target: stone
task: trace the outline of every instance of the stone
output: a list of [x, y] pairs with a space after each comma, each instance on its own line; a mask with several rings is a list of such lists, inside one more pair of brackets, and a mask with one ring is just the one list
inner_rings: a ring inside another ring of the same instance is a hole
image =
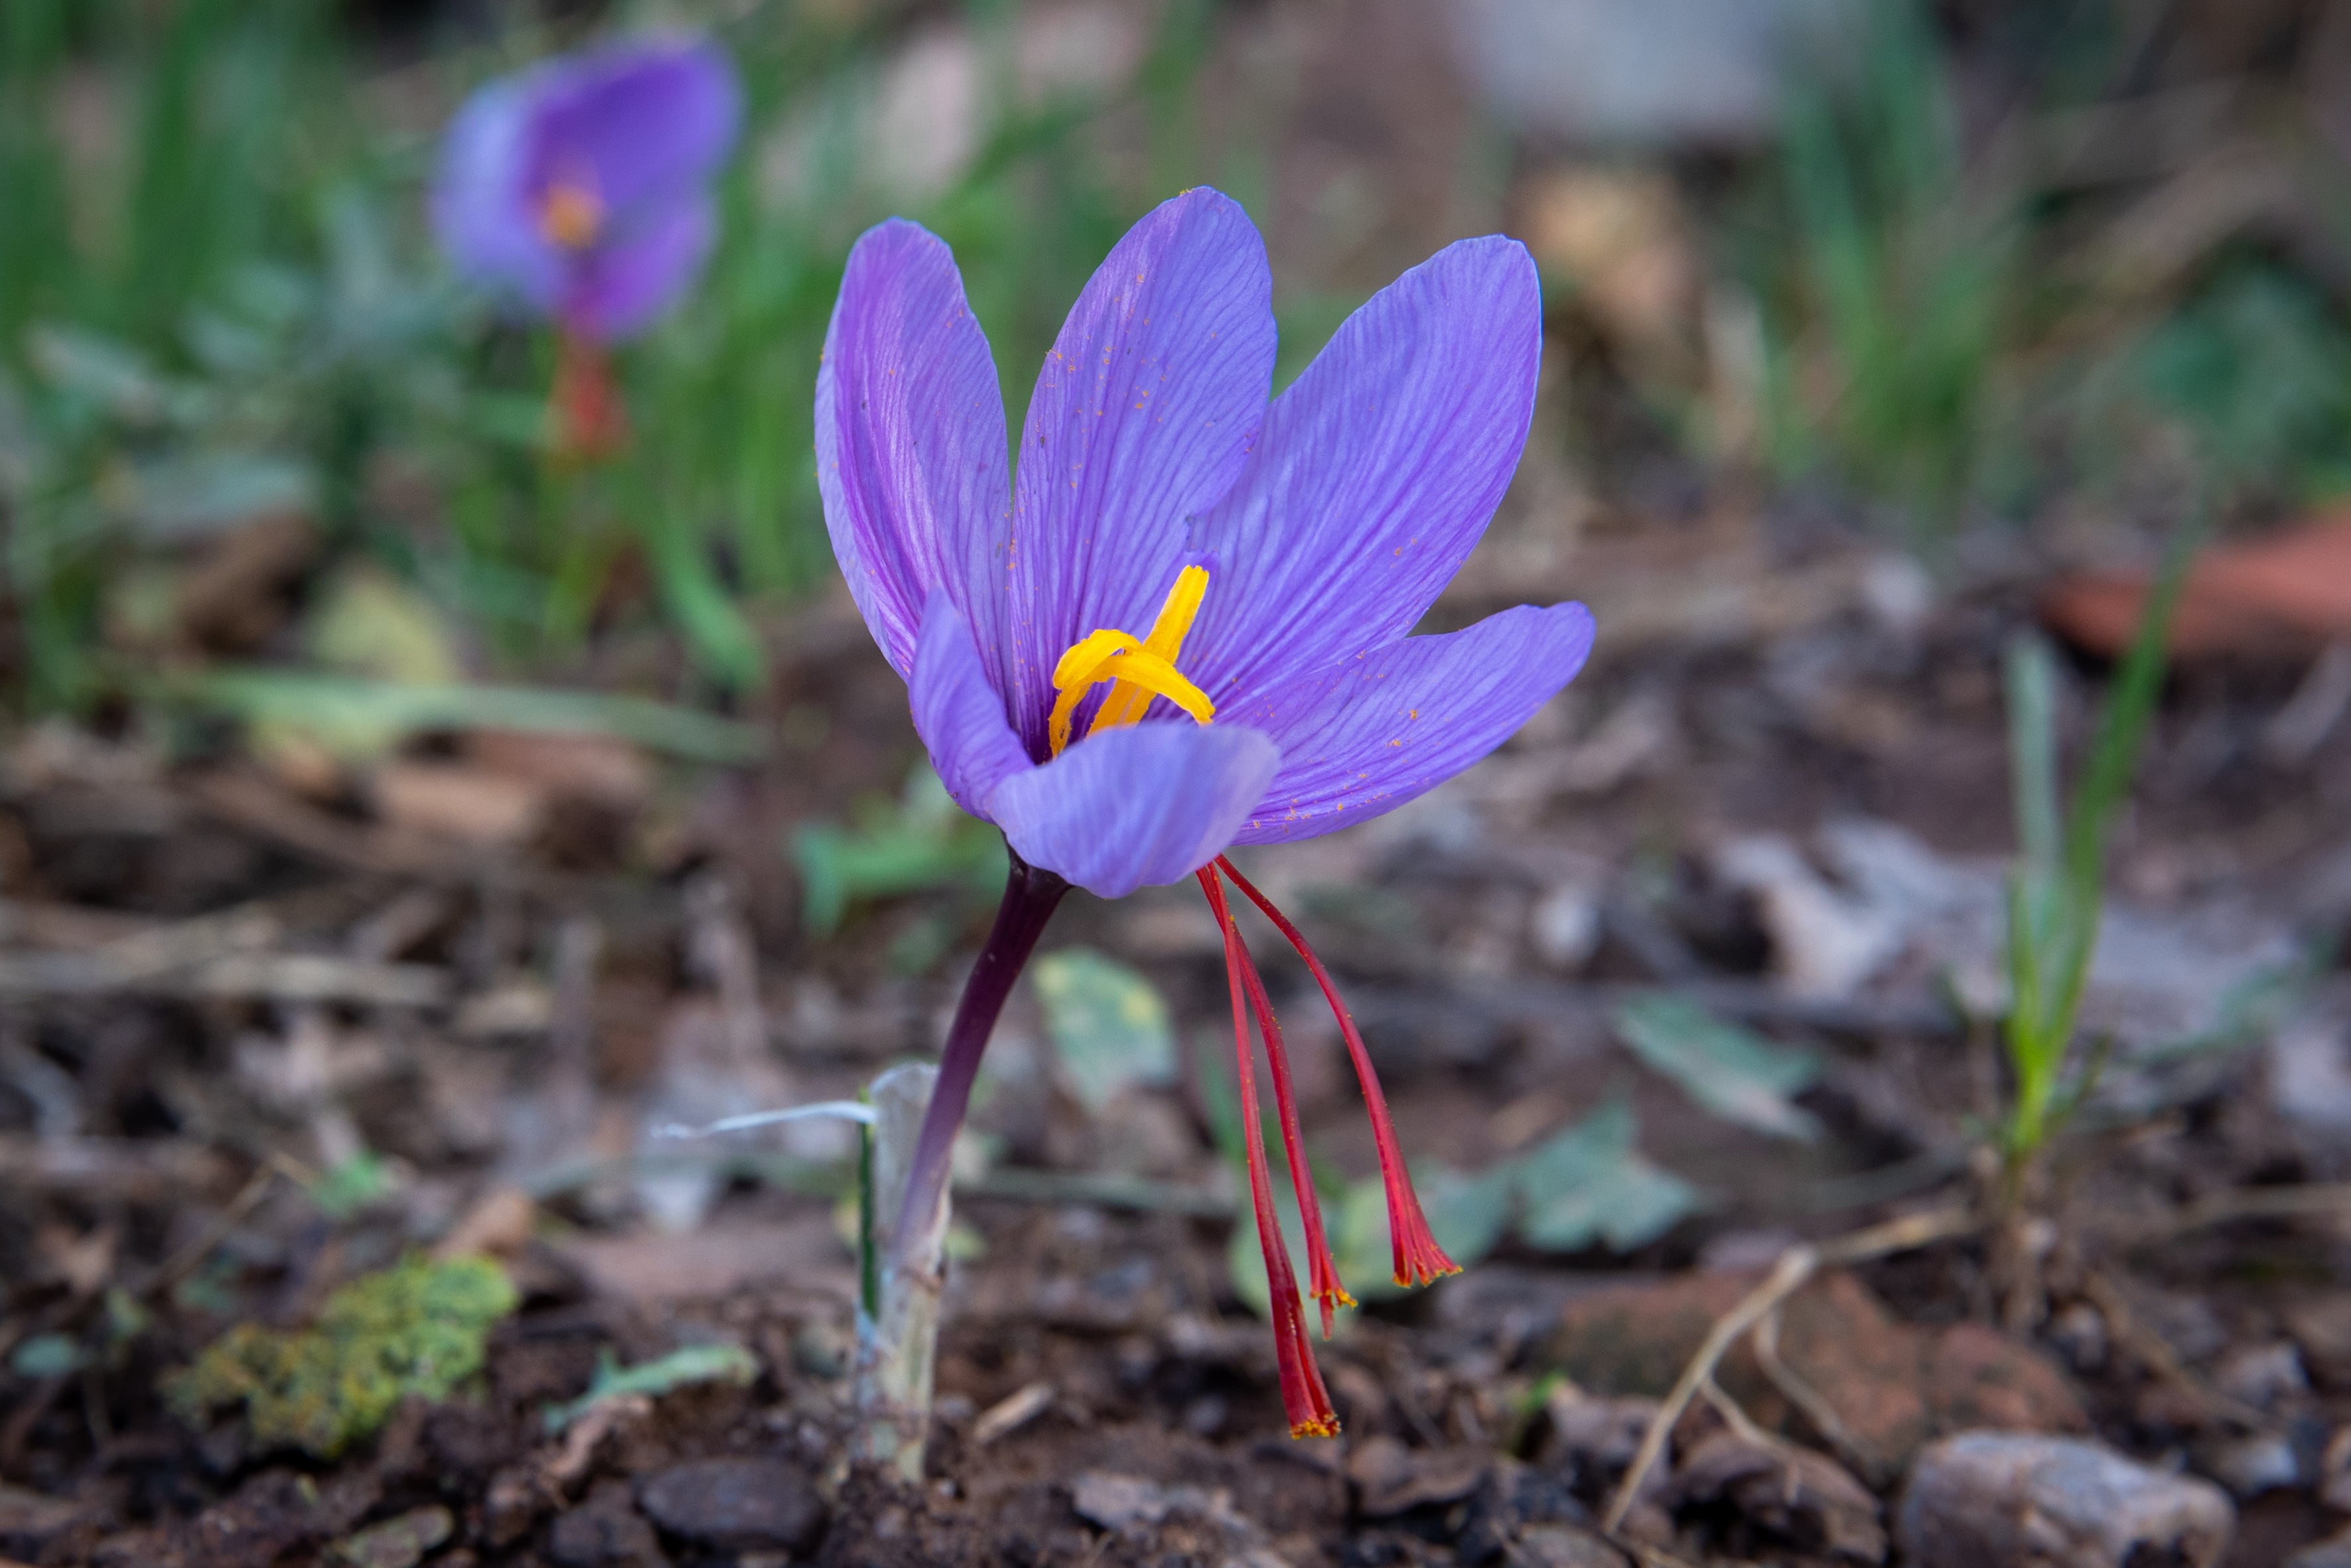
[[455, 1523], [448, 1509], [434, 1504], [418, 1508], [358, 1531], [330, 1547], [329, 1559], [350, 1568], [414, 1568], [426, 1554], [450, 1539]]
[[1877, 1499], [1834, 1460], [1813, 1451], [1782, 1445], [1766, 1448], [1731, 1432], [1720, 1432], [1699, 1442], [1680, 1462], [1668, 1495], [1676, 1509], [1708, 1503], [1733, 1510], [1750, 1528], [1771, 1541], [1843, 1563], [1877, 1564], [1886, 1557], [1887, 1540]]
[[549, 1529], [548, 1555], [563, 1568], [666, 1568], [669, 1561], [650, 1524], [632, 1508], [628, 1482], [610, 1478], [596, 1484], [587, 1501], [559, 1515]]
[[1490, 1449], [1461, 1447], [1414, 1449], [1394, 1437], [1380, 1434], [1355, 1444], [1346, 1461], [1346, 1474], [1356, 1489], [1358, 1511], [1367, 1518], [1389, 1518], [1421, 1506], [1456, 1502], [1475, 1491], [1494, 1463]]
[[[2064, 1433], [2087, 1433], [2088, 1416], [2061, 1371], [2032, 1348], [1971, 1322], [1930, 1329], [1902, 1323], [1875, 1293], [1850, 1273], [1831, 1272], [1792, 1298], [1782, 1309], [1778, 1350], [1783, 1363], [1834, 1411], [1864, 1459], [1865, 1479], [1882, 1484], [1896, 1478], [1922, 1444], [1942, 1432], [1981, 1427]], [[1755, 1275], [1696, 1275], [1588, 1291], [1567, 1302], [1549, 1347], [1553, 1361], [1580, 1386], [1596, 1395], [1656, 1396], [1667, 1392], [1713, 1324], [1753, 1287]], [[1717, 1381], [1765, 1426], [1782, 1425], [1792, 1414], [1743, 1339], [1724, 1360]]]
[[779, 1459], [742, 1457], [704, 1459], [674, 1466], [644, 1479], [639, 1490], [638, 1504], [664, 1531], [720, 1552], [739, 1552], [770, 1550], [803, 1552], [813, 1548], [823, 1534], [828, 1511], [808, 1476], [796, 1466]]
[[2153, 1470], [2093, 1442], [2011, 1433], [1971, 1431], [1933, 1442], [1917, 1455], [1897, 1516], [1896, 1537], [1908, 1568], [2131, 1568], [2156, 1562], [2188, 1568], [2215, 1568], [2226, 1552], [2236, 1524], [2233, 1507], [2222, 1490], [2200, 1479]]

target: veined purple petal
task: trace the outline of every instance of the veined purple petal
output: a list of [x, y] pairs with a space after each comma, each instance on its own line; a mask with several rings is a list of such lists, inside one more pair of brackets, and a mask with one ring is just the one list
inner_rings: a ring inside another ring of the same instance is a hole
[[527, 182], [534, 198], [559, 181], [582, 183], [617, 220], [640, 202], [666, 204], [678, 192], [705, 183], [724, 161], [737, 135], [742, 113], [741, 95], [732, 67], [716, 47], [688, 39], [633, 39], [549, 66], [535, 84], [538, 100]]
[[969, 621], [977, 647], [1001, 669], [1004, 580], [1010, 564], [1010, 501], [1003, 402], [986, 339], [969, 308], [946, 245], [911, 221], [891, 220], [867, 232], [852, 251], [830, 328], [817, 388], [815, 430], [820, 483], [829, 532], [839, 564], [877, 644], [902, 675], [911, 674], [923, 608], [935, 588]]
[[1322, 352], [1270, 410], [1253, 457], [1233, 489], [1204, 519], [1200, 542], [1223, 563], [1187, 648], [1184, 669], [1219, 705], [1393, 642], [1413, 628], [1474, 547], [1510, 481], [1529, 432], [1541, 351], [1541, 293], [1533, 261], [1516, 241], [1492, 236], [1458, 242], [1401, 277], [1352, 316]]
[[1593, 645], [1593, 619], [1581, 603], [1521, 607], [1501, 612], [1456, 633], [1410, 637], [1264, 692], [1217, 716], [1267, 732], [1280, 747], [1283, 765], [1234, 840], [1246, 844], [1308, 838], [1350, 826], [1393, 810], [1477, 763], [1516, 731], [1581, 669]]
[[1098, 628], [1146, 632], [1183, 560], [1189, 516], [1204, 509], [1233, 483], [1265, 412], [1277, 346], [1264, 243], [1239, 205], [1204, 187], [1170, 199], [1133, 227], [1090, 279], [1047, 359], [1028, 411], [1018, 463], [1012, 612], [998, 681], [1032, 751], [1042, 754], [1053, 664], [1069, 645]]
[[1122, 897], [1140, 886], [1176, 883], [1224, 850], [1276, 772], [1280, 755], [1270, 738], [1255, 730], [1222, 724], [1154, 723], [1105, 731], [1080, 741], [1049, 763], [1004, 779], [988, 800], [988, 812], [1021, 858], [1106, 898]]
[[559, 301], [567, 272], [566, 256], [544, 238], [535, 219], [523, 210], [522, 196], [535, 99], [527, 78], [507, 78], [481, 89], [459, 110], [445, 136], [430, 204], [436, 233], [459, 270], [479, 282], [508, 290], [539, 311], [551, 312]]
[[657, 208], [638, 207], [615, 221], [627, 228], [576, 257], [560, 308], [566, 325], [590, 338], [607, 342], [631, 336], [649, 324], [680, 295], [700, 267], [716, 237], [716, 220], [708, 196], [692, 190]]
[[965, 618], [953, 607], [944, 591], [934, 591], [925, 612], [908, 686], [914, 721], [936, 771], [951, 796], [968, 812], [986, 821], [989, 798], [1005, 779], [1035, 768], [1007, 720], [1002, 700], [989, 682]]

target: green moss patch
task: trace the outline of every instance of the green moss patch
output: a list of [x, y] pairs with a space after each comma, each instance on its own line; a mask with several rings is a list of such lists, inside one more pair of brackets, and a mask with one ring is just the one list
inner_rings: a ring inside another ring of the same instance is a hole
[[486, 1333], [518, 1304], [517, 1291], [496, 1262], [477, 1258], [436, 1261], [420, 1256], [352, 1282], [330, 1298], [313, 1327], [294, 1333], [243, 1323], [220, 1337], [192, 1365], [167, 1380], [164, 1393], [183, 1417], [199, 1423], [213, 1410], [242, 1403], [256, 1441], [269, 1447], [293, 1446], [327, 1458], [379, 1428], [402, 1399], [412, 1395], [440, 1400], [483, 1367]]

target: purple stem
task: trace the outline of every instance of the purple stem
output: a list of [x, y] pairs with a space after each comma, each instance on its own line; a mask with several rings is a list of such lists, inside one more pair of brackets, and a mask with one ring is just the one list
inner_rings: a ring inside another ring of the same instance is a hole
[[894, 1239], [900, 1267], [907, 1263], [906, 1249], [925, 1231], [945, 1192], [954, 1136], [964, 1122], [979, 1061], [1008, 995], [1069, 883], [1053, 873], [1031, 866], [1007, 847], [1011, 862], [1008, 884], [992, 928], [964, 989], [943, 1051], [938, 1078], [917, 1137]]

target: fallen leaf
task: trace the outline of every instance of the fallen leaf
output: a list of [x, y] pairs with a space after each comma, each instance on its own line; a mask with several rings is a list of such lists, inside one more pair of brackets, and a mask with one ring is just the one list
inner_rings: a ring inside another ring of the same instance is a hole
[[[2199, 555], [2183, 586], [2170, 631], [2169, 651], [2181, 656], [2305, 654], [2351, 635], [2351, 513], [2335, 513], [2245, 542], [2211, 547]], [[2138, 625], [2151, 574], [2083, 574], [2059, 581], [2043, 596], [2039, 612], [2050, 629], [2080, 646], [2112, 658], [2128, 647]]]
[[1811, 1143], [1820, 1135], [1821, 1126], [1812, 1115], [1791, 1103], [1789, 1096], [1810, 1085], [1819, 1074], [1819, 1061], [1811, 1053], [1772, 1043], [1750, 1030], [1720, 1020], [1696, 1001], [1665, 995], [1629, 1001], [1616, 1015], [1618, 1036], [1645, 1063], [1673, 1080], [1693, 1101], [1716, 1116], [1771, 1135]]

